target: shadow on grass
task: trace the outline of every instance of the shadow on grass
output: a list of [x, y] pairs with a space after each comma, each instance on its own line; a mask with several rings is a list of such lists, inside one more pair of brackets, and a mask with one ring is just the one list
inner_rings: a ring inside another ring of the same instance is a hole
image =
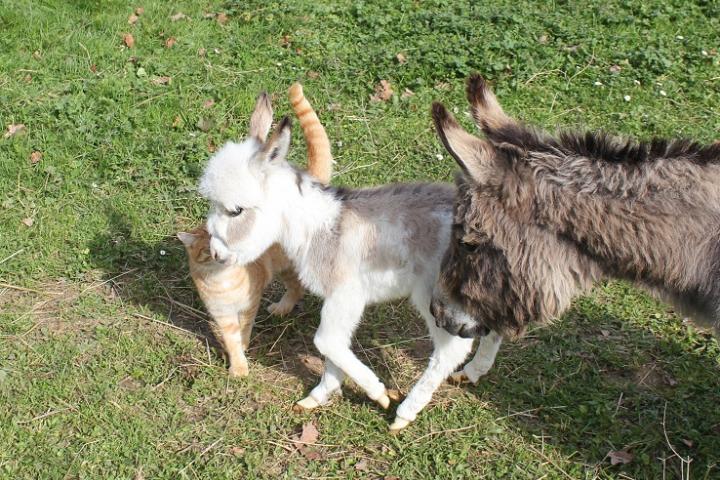
[[[717, 478], [720, 458], [720, 383], [717, 345], [706, 337], [678, 326], [675, 336], [653, 334], [651, 328], [642, 322], [643, 308], [631, 315], [615, 312], [615, 303], [623, 301], [612, 295], [608, 304], [591, 297], [580, 299], [559, 324], [536, 330], [522, 340], [504, 344], [494, 368], [478, 385], [461, 387], [470, 395], [470, 406], [489, 404], [500, 414], [497, 422], [517, 430], [530, 444], [552, 444], [568, 458], [587, 467], [587, 471], [616, 475], [623, 473], [638, 478], [662, 478], [664, 461], [667, 478], [680, 477], [680, 460], [674, 457], [667, 440], [681, 456], [692, 459], [692, 471], [700, 478]], [[164, 237], [153, 243], [135, 238], [129, 219], [111, 210], [107, 230], [94, 239], [89, 256], [94, 267], [102, 270], [124, 302], [149, 311], [158, 319], [189, 331], [216, 347], [216, 355], [222, 355], [188, 273], [184, 249], [174, 237]], [[370, 308], [358, 333], [360, 346], [355, 349], [360, 359], [371, 367], [389, 387], [401, 386], [405, 392], [425, 365], [432, 349], [421, 319], [405, 304], [390, 304]], [[319, 319], [319, 300], [307, 295], [303, 306], [288, 318], [274, 318], [261, 309], [251, 343], [250, 358], [272, 376], [280, 370], [301, 380], [306, 392], [317, 383], [321, 367], [311, 340]], [[608, 451], [627, 451], [634, 457], [628, 465], [609, 466]], [[345, 396], [353, 403], [369, 402], [361, 393], [351, 387], [343, 389]], [[281, 295], [281, 287], [273, 283], [266, 296], [276, 299]], [[438, 395], [458, 395], [453, 388]], [[395, 411], [386, 412], [389, 421]], [[657, 304], [645, 310], [658, 310]]]
[[[173, 235], [152, 242], [140, 239], [134, 234], [131, 221], [124, 215], [114, 210], [107, 210], [108, 228], [91, 241], [89, 256], [92, 267], [103, 272], [103, 279], [125, 303], [151, 312], [154, 316], [134, 312], [140, 321], [151, 322], [153, 318], [190, 332], [203, 342], [207, 341], [218, 357], [224, 358], [224, 353], [210, 326], [210, 318], [197, 294], [189, 273], [185, 249], [179, 240]], [[312, 339], [313, 328], [296, 328], [308, 324], [316, 327], [319, 317], [319, 303], [308, 296], [286, 319], [269, 315], [264, 307], [283, 296], [282, 286], [275, 281], [266, 291], [253, 331], [249, 352], [250, 362], [260, 362], [264, 367], [275, 368], [281, 363], [283, 369], [302, 380], [308, 389], [319, 380], [305, 357], [315, 355]], [[298, 355], [288, 355], [289, 351]]]
[[[500, 351], [495, 368], [475, 386], [466, 386], [467, 391], [493, 406], [530, 442], [554, 445], [567, 457], [586, 465], [588, 471], [630, 475], [635, 478], [681, 478], [681, 459], [674, 454], [673, 449], [685, 460], [691, 459], [692, 478], [720, 478], [720, 368], [717, 344], [707, 336], [687, 332], [680, 326], [676, 336], [659, 336], [633, 319], [616, 315], [610, 306], [583, 297], [558, 325], [537, 330], [519, 342], [505, 345]], [[608, 453], [626, 450], [630, 455], [630, 463], [611, 466]], [[657, 320], [678, 324], [677, 319]]]

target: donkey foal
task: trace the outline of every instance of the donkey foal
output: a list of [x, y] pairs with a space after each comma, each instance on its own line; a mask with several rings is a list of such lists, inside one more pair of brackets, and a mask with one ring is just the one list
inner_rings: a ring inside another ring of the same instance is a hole
[[324, 299], [319, 327], [314, 338], [315, 346], [325, 358], [325, 369], [320, 382], [298, 405], [309, 410], [326, 403], [339, 390], [346, 374], [372, 399], [388, 409], [390, 400], [385, 386], [372, 371], [357, 358], [350, 348], [352, 336], [360, 321], [366, 305], [408, 297], [426, 322], [434, 344], [434, 350], [427, 369], [399, 407], [391, 430], [396, 431], [409, 424], [431, 399], [433, 393], [466, 357], [472, 347], [472, 340], [455, 336], [436, 326], [429, 307], [441, 260], [449, 240], [455, 189], [449, 184], [392, 185], [370, 189], [352, 190], [328, 188], [286, 162], [290, 141], [290, 121], [284, 118], [266, 144], [252, 137], [241, 143], [228, 143], [210, 159], [200, 183], [200, 192], [213, 203], [206, 223], [211, 234], [211, 253], [217, 260], [245, 264], [254, 260], [273, 243], [279, 243], [294, 265], [303, 285]]

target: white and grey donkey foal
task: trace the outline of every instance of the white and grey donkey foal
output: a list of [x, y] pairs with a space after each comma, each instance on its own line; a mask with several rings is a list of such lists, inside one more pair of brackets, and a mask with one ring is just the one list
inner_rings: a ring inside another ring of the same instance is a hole
[[[206, 223], [211, 236], [211, 253], [218, 260], [245, 264], [253, 261], [273, 243], [279, 243], [293, 263], [304, 286], [324, 299], [319, 327], [314, 338], [315, 346], [325, 358], [325, 370], [319, 384], [297, 405], [308, 410], [324, 404], [339, 390], [346, 374], [372, 399], [388, 409], [390, 401], [386, 388], [376, 375], [356, 357], [350, 348], [352, 336], [367, 305], [409, 296], [426, 323], [434, 344], [434, 350], [426, 371], [398, 408], [391, 430], [396, 431], [408, 425], [431, 399], [433, 393], [470, 352], [473, 340], [455, 336], [436, 326], [429, 307], [441, 260], [449, 241], [455, 189], [447, 184], [390, 185], [371, 189], [347, 190], [325, 187], [285, 161], [290, 142], [290, 121], [285, 117], [266, 144], [252, 136], [241, 143], [228, 143], [210, 159], [200, 183], [200, 192], [213, 203]], [[475, 361], [487, 362], [486, 355], [477, 354]]]

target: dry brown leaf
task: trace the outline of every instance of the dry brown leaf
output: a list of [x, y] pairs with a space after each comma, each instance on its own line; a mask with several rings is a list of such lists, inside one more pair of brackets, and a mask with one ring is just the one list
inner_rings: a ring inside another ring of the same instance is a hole
[[319, 72], [310, 70], [312, 71], [310, 71], [307, 72], [307, 76], [311, 79], [315, 79], [319, 78], [320, 74]]
[[217, 146], [216, 145], [213, 141], [212, 139], [208, 139], [207, 144], [207, 149], [209, 153], [213, 153], [217, 150]]
[[4, 139], [7, 139], [12, 137], [25, 131], [25, 125], [23, 124], [12, 124], [8, 125], [7, 130], [4, 135]]
[[224, 13], [219, 13], [216, 18], [217, 22], [221, 25], [225, 25], [228, 21], [228, 16]]
[[379, 84], [375, 87], [375, 93], [370, 97], [371, 101], [386, 101], [390, 99], [394, 93], [389, 82], [386, 80], [381, 80]]
[[610, 459], [611, 465], [626, 464], [630, 463], [634, 459], [634, 455], [626, 451], [620, 450], [622, 451], [611, 451], [607, 454]]
[[158, 85], [166, 85], [170, 83], [171, 81], [171, 77], [167, 76], [158, 76], [160, 77], [155, 77], [151, 80], [153, 84]]
[[133, 25], [137, 22], [139, 18], [138, 15], [134, 14], [131, 14], [128, 18], [128, 24]]
[[620, 66], [615, 64], [610, 67], [609, 68], [610, 73], [616, 74], [620, 72], [622, 69]]
[[176, 128], [182, 124], [182, 120], [180, 115], [176, 116], [172, 124], [172, 128]]
[[244, 455], [245, 451], [245, 449], [241, 447], [239, 447], [233, 446], [235, 447], [231, 447], [229, 450], [231, 454], [237, 457]]
[[367, 459], [364, 458], [362, 459], [356, 463], [354, 467], [356, 471], [362, 471], [366, 472], [369, 471]]
[[96, 64], [92, 64], [89, 68], [92, 73], [96, 73], [97, 72], [97, 68]]
[[32, 81], [32, 76], [29, 74], [28, 74], [22, 79], [27, 83], [31, 83]]
[[198, 56], [203, 57], [205, 57], [207, 52], [208, 51], [204, 48], [200, 48], [199, 50], [198, 48]]
[[407, 88], [405, 88], [403, 93], [401, 94], [401, 98], [407, 98], [411, 97], [415, 95], [414, 92]]
[[28, 217], [23, 219], [22, 220], [21, 222], [28, 227], [30, 227], [33, 225], [34, 221], [32, 218]]
[[37, 50], [33, 52], [33, 58], [37, 59], [35, 60], [40, 60], [42, 57], [41, 52]]
[[143, 7], [137, 7], [135, 10], [135, 14], [139, 16], [145, 13], [143, 12], [145, 11]]
[[321, 458], [322, 458], [322, 454], [315, 449], [307, 448], [301, 450], [302, 455], [309, 460], [317, 460]]
[[42, 152], [38, 151], [33, 151], [30, 155], [30, 161], [32, 165], [34, 165], [40, 162], [43, 156]]
[[213, 106], [215, 103], [213, 99], [208, 99], [203, 103], [203, 107], [205, 108], [209, 108]]
[[403, 65], [408, 62], [404, 54], [402, 53], [398, 53], [396, 56], [396, 58], [398, 62], [400, 65]]
[[313, 444], [317, 441], [319, 436], [319, 432], [313, 422], [306, 422], [302, 428], [302, 432], [299, 439], [300, 444], [302, 444], [298, 446], [299, 449], [302, 445]]
[[694, 444], [695, 443], [691, 440], [685, 439], [681, 439], [682, 443], [686, 445], [689, 448], [693, 448]]
[[184, 14], [185, 13], [179, 12], [170, 17], [171, 21], [175, 22], [181, 20], [189, 18]]
[[170, 48], [174, 46], [176, 42], [176, 41], [175, 37], [168, 37], [165, 42], [165, 46], [166, 48]]
[[145, 480], [145, 477], [143, 473], [142, 468], [138, 469], [133, 478], [133, 480]]
[[133, 48], [135, 43], [135, 41], [133, 35], [129, 33], [127, 33], [123, 35], [123, 43], [129, 48]]
[[451, 89], [451, 84], [447, 82], [439, 82], [435, 84], [434, 88], [438, 90], [444, 90], [446, 91]]
[[543, 44], [547, 44], [548, 40], [548, 36], [546, 35], [542, 35], [537, 39], [538, 43]]
[[209, 13], [205, 13], [203, 16], [204, 19], [212, 19], [216, 17], [217, 15], [216, 13], [212, 12], [207, 12]]

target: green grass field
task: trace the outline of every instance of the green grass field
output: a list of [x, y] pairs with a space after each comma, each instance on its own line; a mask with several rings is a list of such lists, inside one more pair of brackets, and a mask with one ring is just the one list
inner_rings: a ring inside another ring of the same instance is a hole
[[[443, 386], [419, 420], [396, 438], [386, 432], [394, 412], [385, 412], [348, 385], [343, 398], [314, 413], [294, 415], [290, 407], [316, 383], [320, 367], [312, 342], [321, 303], [308, 296], [302, 309], [287, 320], [260, 314], [251, 347], [251, 377], [238, 381], [227, 377], [224, 360], [208, 333], [207, 318], [189, 280], [183, 250], [173, 234], [199, 224], [207, 208], [194, 189], [212, 148], [243, 136], [255, 95], [263, 88], [273, 93], [277, 115], [289, 113], [286, 88], [299, 79], [331, 135], [337, 162], [334, 184], [356, 186], [419, 179], [450, 180], [455, 167], [430, 128], [429, 103], [442, 99], [465, 122], [464, 78], [474, 70], [488, 76], [507, 112], [547, 128], [584, 126], [637, 136], [685, 136], [709, 143], [720, 133], [720, 2], [703, 0], [576, 2], [491, 1], [487, 2], [272, 1], [204, 2], [20, 0], [0, 3], [0, 129], [0, 217], [0, 479], [171, 478], [315, 478], [720, 479], [720, 348], [715, 340], [684, 322], [668, 308], [623, 283], [600, 285], [560, 321], [503, 346], [493, 371], [476, 386]], [[388, 385], [407, 391], [424, 367], [431, 348], [424, 328], [405, 302], [369, 309], [354, 348]], [[294, 441], [308, 421], [320, 432], [316, 444], [299, 448]], [[369, 101], [381, 79], [388, 81], [395, 93], [387, 102]], [[296, 128], [291, 159], [304, 162], [304, 142]], [[128, 21], [137, 6], [145, 8], [133, 25]], [[123, 35], [133, 35], [133, 48], [124, 46]]]

